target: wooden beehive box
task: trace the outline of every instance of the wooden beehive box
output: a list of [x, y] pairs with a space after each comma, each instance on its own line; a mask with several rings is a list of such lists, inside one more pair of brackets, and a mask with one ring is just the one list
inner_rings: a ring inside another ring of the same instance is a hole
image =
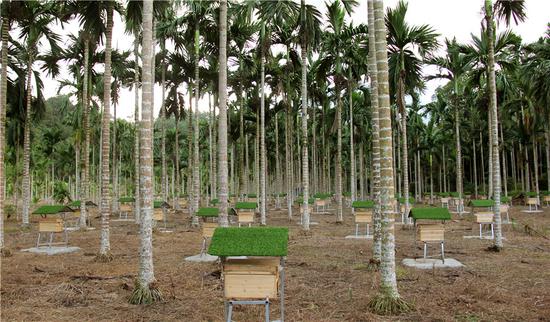
[[444, 232], [445, 230], [444, 225], [440, 224], [420, 224], [419, 226], [418, 224], [419, 240], [424, 242], [443, 241], [444, 239]]
[[254, 197], [248, 197], [247, 200], [247, 202], [252, 202], [256, 203], [258, 202], [258, 198]]
[[315, 201], [315, 205], [318, 206], [326, 206], [327, 202], [326, 204], [326, 200], [322, 199], [316, 199]]
[[211, 238], [213, 235], [215, 230], [218, 226], [218, 223], [216, 222], [203, 222], [202, 225], [202, 236], [206, 238]]
[[152, 219], [156, 221], [162, 221], [164, 218], [163, 213], [163, 209], [161, 208], [154, 208], [153, 214], [153, 218]]
[[277, 297], [278, 292], [279, 274], [279, 262], [278, 258], [249, 258], [247, 259], [240, 259], [228, 260], [224, 265], [224, 297], [230, 299], [250, 299], [273, 298]]
[[120, 211], [123, 212], [128, 212], [126, 213], [132, 212], [133, 208], [130, 204], [126, 203], [124, 203], [120, 205]]
[[39, 222], [39, 231], [42, 232], [63, 232], [64, 228], [64, 224], [63, 219], [59, 218], [41, 218]]
[[253, 211], [239, 210], [238, 211], [238, 221], [241, 223], [253, 223], [254, 221], [254, 213]]
[[370, 210], [356, 210], [355, 213], [355, 222], [358, 223], [371, 223], [372, 221], [372, 211]]
[[538, 205], [538, 199], [536, 198], [529, 197], [527, 200], [527, 205]]
[[499, 210], [500, 208], [500, 213], [507, 213], [509, 210], [509, 206], [505, 204], [501, 204]]
[[475, 213], [476, 219], [476, 223], [493, 223], [494, 213], [490, 212], [477, 212], [479, 213]]
[[550, 202], [550, 195], [546, 195], [545, 197], [544, 195], [543, 201], [546, 202]]

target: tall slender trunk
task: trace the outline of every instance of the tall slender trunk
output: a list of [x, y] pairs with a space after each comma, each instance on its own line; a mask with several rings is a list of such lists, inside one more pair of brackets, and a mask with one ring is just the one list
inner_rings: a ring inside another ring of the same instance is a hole
[[482, 189], [484, 194], [486, 195], [487, 193], [486, 181], [485, 174], [484, 154], [483, 141], [483, 137], [481, 131], [480, 134], [480, 138], [481, 156], [481, 164], [482, 180], [482, 184], [483, 188]]
[[336, 80], [335, 88], [336, 102], [336, 116], [337, 138], [337, 153], [335, 166], [336, 184], [337, 217], [336, 222], [340, 223], [343, 222], [343, 215], [342, 192], [342, 124], [342, 103], [340, 87], [340, 80]]
[[4, 210], [6, 190], [4, 157], [5, 149], [5, 120], [7, 105], [7, 70], [8, 58], [7, 54], [8, 48], [8, 43], [9, 33], [8, 35], [9, 23], [7, 17], [2, 17], [1, 35], [2, 39], [1, 65], [0, 82], [0, 252], [4, 252]]
[[[457, 156], [457, 169], [456, 173], [457, 175], [456, 180], [456, 185], [459, 198], [457, 208], [457, 213], [462, 213], [463, 184], [462, 161], [461, 141], [460, 134], [460, 111], [458, 105], [457, 100], [455, 100], [455, 128]], [[456, 84], [455, 86], [455, 94], [456, 92]]]
[[501, 152], [502, 158], [502, 165], [503, 171], [502, 171], [504, 187], [504, 196], [508, 196], [508, 174], [507, 169], [506, 154], [506, 150], [504, 147], [503, 128], [501, 125], [500, 130], [500, 136], [503, 147]]
[[279, 137], [278, 118], [278, 114], [275, 114], [274, 118], [275, 124], [275, 160], [276, 164], [275, 166], [276, 176], [275, 181], [276, 179], [276, 187], [275, 192], [278, 194], [282, 193], [281, 174], [280, 170], [279, 141]]
[[187, 190], [188, 211], [191, 216], [194, 212], [193, 207], [194, 203], [193, 200], [194, 190], [192, 186], [193, 182], [193, 163], [194, 159], [193, 148], [194, 147], [193, 140], [194, 133], [193, 128], [193, 87], [190, 83], [188, 92], [189, 96], [189, 104], [187, 136], [188, 146], [187, 171], [187, 182], [186, 186]]
[[213, 150], [212, 131], [213, 117], [211, 100], [211, 96], [209, 93], [208, 98], [208, 108], [209, 106], [208, 115], [208, 131], [209, 153], [209, 182], [210, 200], [214, 199], [213, 194], [214, 196], [213, 189], [213, 176], [214, 178], [213, 171], [213, 165], [214, 159]]
[[161, 100], [160, 115], [161, 137], [161, 187], [162, 185], [161, 193], [163, 201], [168, 202], [168, 179], [167, 175], [166, 152], [166, 118], [165, 101], [166, 79], [166, 56], [165, 39], [162, 39], [161, 44], [160, 42], [162, 55], [161, 68]]
[[82, 125], [84, 138], [83, 139], [83, 150], [78, 161], [81, 165], [80, 170], [81, 173], [80, 178], [80, 184], [79, 199], [81, 200], [80, 211], [79, 226], [82, 230], [86, 227], [87, 213], [86, 203], [89, 199], [89, 159], [90, 137], [89, 115], [88, 100], [88, 75], [89, 71], [88, 67], [89, 63], [89, 53], [90, 49], [88, 36], [84, 35], [84, 56], [82, 102]]
[[442, 168], [443, 174], [443, 192], [447, 192], [447, 178], [446, 161], [447, 161], [446, 156], [446, 149], [444, 144], [442, 148], [443, 170]]
[[495, 220], [495, 246], [498, 250], [503, 247], [502, 229], [500, 211], [500, 206], [501, 202], [500, 198], [501, 190], [500, 164], [499, 153], [498, 126], [497, 93], [495, 75], [494, 40], [495, 34], [493, 29], [494, 25], [492, 10], [492, 0], [485, 0], [485, 9], [487, 25], [488, 41], [488, 64], [487, 68], [488, 78], [488, 83], [490, 98], [490, 113], [492, 117], [491, 135], [493, 139], [492, 146], [493, 157], [491, 161], [493, 165], [493, 191], [495, 207], [494, 206]]
[[538, 168], [538, 156], [537, 145], [534, 136], [532, 140], [533, 154], [533, 160], [534, 180], [534, 185], [537, 198], [540, 198], [539, 194], [539, 192], [540, 194], [538, 180], [539, 182]]
[[30, 204], [30, 139], [30, 128], [32, 112], [31, 110], [32, 92], [32, 68], [34, 55], [32, 47], [35, 44], [28, 44], [29, 53], [28, 54], [27, 77], [26, 88], [27, 89], [26, 96], [26, 103], [24, 129], [23, 161], [22, 195], [23, 199], [22, 220], [22, 225], [27, 226], [31, 223], [29, 222]]
[[[308, 118], [307, 104], [307, 45], [305, 41], [305, 35], [302, 34], [301, 51], [302, 68], [301, 73], [301, 77], [302, 121], [301, 127], [302, 131], [302, 175], [303, 197], [303, 205], [302, 203], [303, 210], [302, 225], [304, 230], [307, 231], [310, 229], [309, 196], [309, 177], [308, 142], [307, 116]], [[305, 0], [301, 0], [301, 21], [303, 27], [305, 23]]]
[[193, 130], [194, 133], [193, 138], [193, 146], [194, 144], [193, 153], [193, 202], [192, 225], [197, 227], [199, 223], [196, 214], [199, 208], [200, 200], [200, 177], [199, 170], [200, 166], [199, 145], [199, 110], [198, 108], [200, 95], [199, 91], [200, 87], [199, 71], [200, 49], [199, 44], [199, 26], [196, 24], [194, 46], [195, 44], [195, 69], [194, 96], [195, 110]]
[[[399, 100], [401, 115], [402, 145], [402, 162], [403, 184], [403, 193], [405, 200], [405, 211], [403, 215], [403, 223], [408, 219], [404, 217], [406, 217], [409, 211], [410, 206], [409, 201], [409, 173], [408, 166], [409, 168], [408, 153], [407, 124], [407, 112], [406, 110], [404, 80], [405, 75], [404, 62], [402, 62], [402, 69], [400, 73], [399, 84]], [[422, 195], [420, 193], [420, 198]]]
[[112, 133], [113, 131], [112, 140], [112, 153], [111, 158], [112, 172], [111, 170], [112, 179], [113, 197], [111, 205], [112, 209], [112, 212], [117, 213], [119, 208], [118, 205], [118, 174], [117, 170], [118, 166], [117, 145], [117, 110], [116, 105], [114, 102], [112, 106], [113, 108], [113, 122]]
[[290, 134], [291, 115], [292, 111], [291, 112], [290, 102], [288, 98], [288, 92], [286, 96], [287, 103], [285, 119], [285, 156], [286, 166], [285, 177], [286, 181], [287, 201], [288, 217], [289, 221], [292, 220], [292, 174], [292, 168], [291, 164], [292, 160], [290, 148], [291, 143]]
[[488, 152], [489, 156], [488, 171], [488, 187], [489, 185], [488, 192], [488, 198], [491, 198], [493, 195], [493, 190], [494, 190], [493, 186], [494, 182], [493, 173], [493, 150], [492, 148], [494, 139], [491, 132], [492, 130], [493, 117], [492, 112], [493, 111], [489, 110], [488, 119], [489, 141], [489, 147]]
[[[350, 124], [350, 186], [351, 200], [352, 202], [356, 200], [356, 189], [357, 185], [356, 178], [356, 164], [355, 160], [354, 141], [353, 104], [353, 86], [350, 86], [349, 91], [349, 102]], [[351, 70], [350, 72], [350, 79], [351, 77]]]
[[[260, 127], [260, 196], [258, 196], [260, 201], [260, 216], [261, 226], [266, 225], [266, 158], [265, 135], [265, 57], [264, 46], [262, 46], [261, 51], [261, 81], [260, 122], [261, 122]], [[262, 24], [262, 38], [265, 37], [265, 24]]]
[[477, 166], [477, 162], [476, 151], [475, 138], [472, 138], [472, 142], [473, 160], [473, 172], [474, 190], [474, 194], [476, 197], [477, 198], [478, 193], [478, 189]]
[[101, 165], [101, 200], [100, 204], [101, 220], [101, 243], [99, 252], [99, 256], [102, 261], [109, 261], [112, 257], [110, 253], [110, 241], [109, 222], [111, 211], [110, 167], [109, 163], [110, 153], [110, 114], [111, 92], [111, 61], [113, 18], [113, 5], [110, 1], [107, 6], [107, 19], [106, 40], [105, 57], [104, 88], [102, 128], [102, 139], [101, 154], [102, 158]]
[[153, 201], [153, 175], [153, 131], [152, 124], [153, 114], [152, 87], [153, 79], [151, 64], [151, 60], [153, 48], [152, 34], [153, 26], [152, 18], [153, 6], [153, 1], [144, 1], [143, 10], [143, 36], [142, 51], [143, 59], [142, 118], [142, 123], [140, 127], [140, 193], [142, 197], [140, 232], [140, 243], [139, 272], [135, 290], [130, 298], [130, 302], [136, 304], [148, 304], [152, 302], [161, 300], [161, 293], [156, 289], [155, 282], [153, 260], [152, 229]]
[[219, 180], [219, 218], [221, 227], [226, 227], [229, 225], [227, 216], [228, 200], [228, 179], [227, 156], [227, 0], [220, 0], [220, 6], [219, 13], [220, 17], [219, 32], [219, 85], [218, 87], [220, 92], [219, 103], [218, 136], [218, 144], [219, 150], [218, 154], [219, 170], [218, 176]]
[[139, 74], [139, 39], [136, 34], [134, 41], [134, 78], [133, 83], [134, 89], [134, 97], [135, 101], [134, 108], [134, 124], [135, 128], [134, 147], [134, 214], [136, 223], [140, 223], [141, 204], [141, 200], [139, 191], [140, 177], [140, 169], [139, 146], [140, 142], [139, 135], [140, 122], [139, 111], [139, 81], [140, 83]]
[[365, 196], [364, 192], [365, 190], [365, 185], [364, 158], [364, 149], [363, 144], [364, 143], [360, 142], [359, 147], [359, 190], [360, 190], [357, 198], [361, 200], [364, 200]]
[[545, 129], [545, 153], [546, 157], [547, 173], [547, 190], [550, 191], [550, 132], [549, 127], [547, 122], [547, 125]]
[[380, 291], [381, 295], [395, 300], [399, 298], [397, 287], [395, 264], [395, 242], [393, 218], [394, 214], [394, 190], [392, 140], [392, 126], [389, 90], [387, 48], [386, 36], [387, 36], [384, 18], [384, 8], [382, 0], [374, 0], [376, 54], [379, 108], [380, 144], [380, 185], [382, 250], [380, 267], [381, 275], [381, 284]]
[[[372, 143], [372, 188], [373, 198], [375, 202], [373, 221], [374, 230], [373, 237], [373, 259], [378, 262], [381, 262], [382, 242], [381, 220], [382, 218], [381, 212], [380, 185], [380, 168], [381, 164], [380, 153], [380, 128], [378, 86], [378, 76], [375, 32], [370, 32], [368, 36], [369, 40], [368, 67], [371, 85]], [[368, 27], [370, 31], [375, 31], [373, 0], [368, 0]]]

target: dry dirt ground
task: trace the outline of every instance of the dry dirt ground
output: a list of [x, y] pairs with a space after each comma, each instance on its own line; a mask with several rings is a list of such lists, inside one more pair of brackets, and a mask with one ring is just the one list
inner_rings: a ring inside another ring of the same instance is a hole
[[[453, 216], [453, 222], [447, 223], [446, 254], [466, 265], [460, 269], [417, 270], [400, 265], [401, 260], [414, 255], [412, 230], [396, 226], [397, 251], [396, 255], [398, 284], [402, 297], [415, 306], [413, 311], [399, 316], [383, 317], [367, 312], [367, 302], [377, 292], [380, 274], [368, 270], [366, 264], [371, 255], [372, 241], [343, 239], [354, 230], [350, 211], [346, 209], [345, 224], [335, 224], [335, 215], [313, 215], [320, 224], [312, 227], [311, 235], [302, 234], [296, 223], [287, 221], [287, 211], [269, 211], [268, 224], [291, 227], [286, 273], [286, 321], [550, 321], [550, 209], [536, 215], [519, 212], [525, 207], [515, 206], [510, 215], [517, 223], [504, 226], [505, 250], [499, 253], [485, 251], [492, 242], [478, 239], [463, 239], [464, 235], [474, 234], [471, 218]], [[36, 223], [29, 232], [22, 232], [12, 220], [6, 223], [6, 243], [14, 255], [1, 261], [1, 321], [223, 321], [222, 291], [217, 264], [191, 264], [182, 259], [199, 252], [201, 239], [199, 231], [191, 228], [186, 214], [171, 214], [169, 219], [175, 228], [173, 233], [155, 232], [154, 237], [155, 275], [165, 298], [164, 302], [148, 306], [135, 306], [127, 303], [138, 268], [138, 226], [129, 222], [111, 222], [111, 245], [115, 260], [107, 264], [93, 262], [99, 246], [99, 230], [70, 233], [70, 244], [82, 248], [78, 253], [51, 256], [22, 253], [20, 249], [31, 247], [36, 239]], [[263, 307], [236, 307], [234, 321], [262, 321]], [[272, 318], [279, 317], [277, 301], [272, 306]], [[524, 223], [536, 230], [526, 229]], [[99, 226], [97, 218], [93, 224]]]

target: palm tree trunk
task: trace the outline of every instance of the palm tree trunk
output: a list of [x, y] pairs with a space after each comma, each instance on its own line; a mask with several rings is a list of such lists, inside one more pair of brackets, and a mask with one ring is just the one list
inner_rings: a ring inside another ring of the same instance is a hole
[[134, 97], [135, 101], [134, 108], [134, 124], [135, 128], [134, 141], [134, 210], [135, 222], [138, 223], [140, 222], [140, 216], [141, 202], [139, 190], [140, 178], [139, 148], [139, 129], [140, 125], [139, 108], [139, 81], [140, 83], [139, 74], [139, 40], [136, 34], [134, 41], [134, 81]]
[[492, 117], [491, 135], [493, 139], [492, 146], [493, 157], [491, 161], [493, 165], [493, 185], [494, 201], [495, 205], [494, 209], [495, 217], [495, 248], [499, 249], [503, 247], [502, 229], [500, 211], [500, 204], [501, 184], [499, 151], [498, 128], [497, 92], [495, 76], [494, 39], [494, 32], [493, 30], [494, 24], [492, 12], [492, 0], [485, 0], [485, 9], [487, 25], [488, 41], [488, 64], [487, 68], [490, 99], [490, 113]]
[[[350, 124], [350, 184], [351, 202], [356, 201], [356, 189], [357, 185], [356, 180], [356, 167], [354, 145], [354, 134], [353, 111], [353, 89], [350, 85], [349, 96], [349, 102]], [[351, 75], [351, 70], [350, 73]]]
[[364, 143], [360, 142], [359, 147], [359, 190], [360, 190], [357, 198], [360, 200], [364, 200], [364, 195], [365, 183], [364, 176], [365, 178], [364, 167], [364, 151], [363, 144]]
[[6, 189], [5, 182], [5, 168], [4, 163], [5, 141], [5, 136], [6, 132], [5, 127], [5, 121], [7, 105], [7, 87], [8, 43], [9, 34], [8, 33], [8, 21], [6, 17], [2, 17], [1, 35], [2, 39], [1, 65], [0, 82], [0, 251], [2, 255], [6, 252], [4, 242], [4, 210]]
[[408, 213], [410, 208], [409, 201], [409, 173], [408, 150], [407, 127], [407, 114], [405, 102], [404, 83], [405, 72], [404, 67], [404, 61], [401, 71], [399, 81], [399, 102], [402, 115], [401, 121], [402, 139], [402, 161], [403, 183], [403, 195], [405, 199], [405, 211], [403, 215], [403, 224], [408, 219], [404, 217], [406, 217]]
[[481, 164], [482, 180], [482, 184], [483, 188], [482, 189], [484, 194], [487, 194], [486, 185], [485, 170], [484, 157], [483, 138], [481, 131], [480, 134], [480, 138], [481, 156]]
[[442, 149], [443, 163], [443, 192], [447, 192], [447, 176], [446, 165], [446, 161], [447, 161], [445, 153], [446, 151], [445, 144]]
[[[307, 99], [307, 45], [304, 40], [304, 35], [302, 35], [301, 52], [302, 68], [301, 75], [302, 122], [301, 126], [302, 130], [302, 175], [303, 197], [303, 203], [302, 205], [303, 209], [302, 226], [305, 231], [309, 231], [310, 227], [309, 198], [309, 173], [308, 150], [308, 141], [307, 134], [308, 136], [307, 119], [308, 114]], [[303, 27], [305, 23], [305, 0], [301, 0], [301, 21]]]
[[30, 47], [34, 45], [29, 44], [29, 54], [27, 69], [27, 81], [26, 85], [27, 89], [26, 98], [26, 103], [24, 129], [23, 163], [22, 193], [23, 195], [22, 224], [24, 227], [29, 226], [30, 200], [30, 172], [29, 174], [30, 166], [30, 134], [31, 114], [32, 86], [31, 82], [32, 78], [33, 51]]
[[[266, 158], [265, 135], [265, 57], [264, 46], [262, 46], [261, 53], [261, 83], [260, 122], [261, 122], [260, 129], [260, 196], [258, 196], [260, 201], [260, 221], [262, 226], [266, 225]], [[265, 25], [263, 22], [262, 27], [262, 38], [265, 37]]]
[[101, 242], [98, 259], [102, 261], [108, 261], [112, 260], [112, 256], [110, 252], [110, 244], [109, 219], [111, 211], [110, 167], [109, 169], [110, 153], [110, 114], [111, 92], [111, 57], [113, 18], [113, 3], [109, 2], [107, 6], [107, 19], [106, 40], [105, 57], [104, 88], [102, 128], [102, 140], [101, 153], [102, 157], [101, 168], [101, 200], [100, 204], [101, 220]]
[[112, 163], [112, 170], [111, 172], [112, 176], [112, 180], [113, 193], [114, 197], [111, 204], [112, 208], [112, 212], [117, 213], [119, 208], [118, 207], [118, 175], [117, 169], [118, 167], [118, 162], [117, 149], [118, 151], [117, 142], [117, 121], [116, 104], [113, 104], [113, 125], [112, 148], [112, 157], [111, 155]]
[[288, 99], [288, 92], [286, 97], [287, 103], [285, 119], [285, 151], [286, 169], [285, 173], [286, 183], [287, 198], [288, 220], [291, 221], [292, 219], [292, 173], [292, 169], [291, 164], [292, 160], [290, 148], [291, 142], [290, 134], [291, 114], [291, 110], [290, 103]]
[[546, 156], [547, 172], [547, 190], [550, 191], [550, 131], [548, 126], [547, 124], [545, 131], [545, 152]]
[[219, 206], [219, 218], [221, 227], [226, 227], [229, 225], [227, 216], [228, 200], [228, 179], [227, 156], [227, 0], [220, 0], [219, 47], [219, 85], [218, 87], [220, 92], [219, 103], [218, 136], [219, 156], [218, 154], [219, 168], [219, 197], [220, 201]]
[[[457, 156], [457, 176], [456, 181], [457, 179], [456, 185], [459, 198], [457, 207], [457, 211], [459, 214], [462, 213], [463, 184], [462, 163], [461, 141], [460, 136], [460, 119], [459, 108], [455, 104], [455, 128]], [[456, 104], [456, 100], [455, 103]]]
[[382, 0], [375, 0], [374, 5], [376, 54], [379, 108], [380, 140], [380, 187], [382, 250], [380, 268], [381, 276], [380, 296], [396, 301], [400, 298], [397, 287], [395, 264], [395, 242], [393, 218], [394, 212], [394, 190], [392, 140], [392, 132], [388, 74], [387, 44], [386, 39], [387, 34], [384, 19], [384, 8]]
[[208, 104], [209, 108], [208, 113], [209, 111], [208, 118], [208, 131], [209, 153], [209, 182], [210, 200], [214, 199], [213, 194], [214, 196], [213, 189], [214, 185], [213, 184], [213, 180], [214, 176], [213, 167], [214, 160], [213, 149], [212, 130], [213, 120], [214, 117], [212, 111], [211, 96], [209, 93], [208, 98]]
[[488, 198], [491, 198], [493, 195], [493, 186], [494, 182], [493, 173], [493, 150], [492, 148], [494, 139], [491, 132], [492, 130], [492, 122], [493, 124], [492, 117], [493, 119], [492, 111], [489, 110], [488, 119], [489, 141], [489, 147], [488, 152], [489, 156], [488, 173], [489, 174], [488, 179], [488, 187], [489, 185], [488, 192]]
[[337, 217], [336, 222], [339, 223], [343, 223], [343, 215], [342, 192], [342, 128], [341, 124], [342, 116], [342, 106], [340, 86], [339, 84], [340, 80], [336, 80], [335, 90], [336, 100], [336, 116], [337, 138], [337, 154], [335, 166], [336, 184]]
[[197, 227], [199, 223], [196, 214], [199, 208], [200, 200], [200, 177], [199, 170], [200, 166], [199, 147], [199, 111], [198, 107], [200, 94], [199, 91], [199, 53], [199, 29], [197, 24], [195, 31], [195, 69], [194, 96], [195, 110], [193, 130], [194, 131], [193, 142], [194, 147], [193, 150], [193, 200], [192, 225]]
[[84, 144], [81, 156], [81, 175], [80, 182], [81, 186], [80, 191], [80, 201], [81, 199], [80, 212], [79, 226], [82, 230], [87, 226], [86, 222], [87, 218], [87, 212], [86, 203], [89, 199], [89, 183], [88, 179], [89, 173], [89, 158], [90, 136], [89, 116], [88, 99], [88, 78], [89, 52], [90, 50], [89, 45], [89, 41], [86, 34], [84, 41], [84, 64], [82, 100], [82, 124], [84, 137], [83, 140]]
[[152, 89], [153, 78], [151, 64], [152, 66], [152, 51], [153, 47], [152, 34], [153, 27], [152, 25], [153, 1], [144, 1], [143, 8], [143, 43], [142, 47], [143, 65], [143, 75], [142, 79], [143, 83], [142, 96], [142, 123], [140, 127], [140, 193], [142, 196], [142, 209], [140, 231], [140, 247], [139, 270], [136, 286], [130, 298], [130, 303], [137, 304], [147, 304], [161, 300], [161, 294], [155, 285], [153, 258], [152, 233], [153, 195], [153, 130], [152, 126], [153, 112]]
[[194, 190], [192, 186], [193, 182], [193, 162], [194, 158], [193, 149], [193, 138], [194, 134], [193, 127], [193, 92], [191, 84], [189, 86], [189, 102], [188, 125], [188, 138], [187, 136], [188, 144], [188, 149], [187, 178], [187, 182], [186, 189], [187, 187], [188, 211], [191, 216], [193, 212], [193, 198]]
[[[375, 33], [372, 32], [368, 34], [369, 39], [368, 68], [371, 81], [372, 135], [372, 188], [373, 198], [375, 202], [373, 221], [374, 230], [373, 237], [373, 260], [377, 263], [381, 262], [382, 243], [381, 226], [381, 212], [380, 187], [380, 128], [378, 86], [378, 79], [377, 60], [375, 38]], [[373, 0], [368, 0], [368, 29], [374, 31], [375, 29]]]
[[539, 182], [538, 169], [538, 155], [537, 146], [534, 136], [532, 140], [533, 152], [533, 162], [534, 168], [533, 166], [534, 174], [534, 185], [536, 194], [538, 199], [540, 200], [539, 192], [539, 187], [538, 180]]
[[503, 147], [501, 152], [502, 156], [502, 166], [503, 170], [502, 175], [503, 175], [504, 191], [504, 196], [508, 196], [508, 175], [507, 168], [506, 155], [506, 151], [504, 147], [503, 128], [501, 125], [500, 130], [500, 136]]
[[280, 169], [279, 144], [279, 139], [278, 118], [278, 114], [275, 114], [274, 118], [275, 124], [275, 149], [276, 175], [276, 188], [275, 190], [276, 194], [280, 194], [282, 192], [281, 177]]
[[168, 179], [167, 175], [166, 152], [166, 122], [165, 99], [165, 92], [166, 88], [165, 84], [166, 76], [166, 66], [165, 55], [166, 57], [165, 38], [161, 42], [162, 61], [161, 64], [161, 105], [160, 109], [161, 141], [161, 187], [162, 185], [161, 193], [163, 201], [168, 202]]
[[473, 172], [474, 190], [474, 194], [476, 197], [477, 199], [478, 192], [478, 188], [477, 179], [478, 181], [477, 174], [477, 162], [476, 151], [475, 138], [472, 138], [472, 142], [473, 160]]

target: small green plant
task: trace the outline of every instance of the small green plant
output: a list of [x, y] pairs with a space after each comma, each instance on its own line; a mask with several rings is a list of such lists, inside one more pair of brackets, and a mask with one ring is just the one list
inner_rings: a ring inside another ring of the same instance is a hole
[[14, 215], [16, 214], [16, 209], [14, 205], [9, 204], [4, 206], [4, 212], [6, 216], [6, 218], [10, 218]]
[[62, 181], [58, 181], [54, 183], [53, 194], [53, 199], [58, 203], [64, 203], [71, 200], [70, 195], [69, 189], [67, 183], [66, 183]]

